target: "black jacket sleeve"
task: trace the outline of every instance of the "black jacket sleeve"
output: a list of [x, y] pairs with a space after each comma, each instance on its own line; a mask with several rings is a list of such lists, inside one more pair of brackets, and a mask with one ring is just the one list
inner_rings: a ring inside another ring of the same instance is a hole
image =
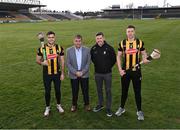
[[113, 67], [116, 62], [116, 55], [115, 51], [113, 47], [111, 47], [111, 58], [112, 56], [111, 61], [111, 66]]

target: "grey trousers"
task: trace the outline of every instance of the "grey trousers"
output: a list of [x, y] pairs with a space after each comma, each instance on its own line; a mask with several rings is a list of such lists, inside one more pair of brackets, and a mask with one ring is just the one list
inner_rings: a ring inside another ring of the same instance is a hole
[[95, 78], [97, 90], [98, 98], [98, 105], [104, 106], [103, 105], [104, 100], [103, 95], [103, 83], [105, 84], [106, 100], [106, 109], [111, 109], [112, 99], [111, 91], [112, 79], [112, 73], [103, 74], [95, 73]]

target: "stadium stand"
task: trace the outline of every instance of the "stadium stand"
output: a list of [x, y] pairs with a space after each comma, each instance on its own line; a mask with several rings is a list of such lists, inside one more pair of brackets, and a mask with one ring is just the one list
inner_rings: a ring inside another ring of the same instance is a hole
[[42, 20], [40, 18], [30, 13], [22, 13], [23, 15], [31, 19], [32, 20]]
[[14, 18], [14, 16], [7, 12], [2, 12], [4, 11], [0, 12], [0, 20], [5, 19], [3, 18], [10, 19]]
[[70, 12], [66, 12], [65, 14], [61, 14], [63, 15], [69, 18], [69, 19], [73, 19], [78, 20], [79, 19], [83, 19], [83, 17], [81, 16], [76, 15]]
[[34, 13], [33, 15], [37, 17], [42, 20], [54, 21], [58, 20], [57, 19], [51, 16], [50, 15], [37, 13], [37, 14]]
[[[103, 9], [103, 11], [99, 12], [78, 12], [74, 13], [74, 14], [68, 11], [59, 12], [59, 11], [44, 10], [40, 9], [47, 6], [42, 4], [39, 0], [0, 0], [0, 23], [7, 22], [29, 21], [39, 21], [46, 20], [50, 21], [71, 20], [78, 20], [96, 18], [107, 18], [114, 19], [112, 18], [125, 19], [148, 19], [169, 18], [180, 18], [180, 6], [176, 6], [159, 8], [158, 6], [143, 7], [139, 6], [138, 8], [121, 9], [119, 4], [111, 7], [112, 8], [107, 9]], [[37, 8], [37, 9], [32, 11], [32, 8]]]
[[69, 13], [65, 12], [67, 13], [57, 12], [30, 12], [37, 17], [38, 17], [43, 20], [46, 20], [44, 19], [52, 21], [57, 20], [74, 20], [83, 19], [83, 17], [75, 15], [76, 14], [71, 13], [67, 12]]
[[48, 14], [48, 15], [53, 17], [57, 19], [64, 20], [64, 19], [69, 20], [71, 20], [69, 18], [59, 14], [54, 14], [56, 13], [52, 14], [54, 13], [50, 14]]
[[180, 7], [178, 6], [176, 7], [167, 7], [161, 8], [155, 7], [157, 8], [143, 8], [127, 9], [114, 8], [108, 9], [103, 9], [104, 12], [102, 14], [102, 18], [120, 18], [118, 19], [133, 18], [141, 19], [146, 18], [180, 18]]
[[[29, 21], [47, 20], [49, 21], [64, 20], [74, 20], [83, 19], [83, 17], [79, 16], [76, 15], [70, 12], [65, 11], [67, 12], [48, 11], [43, 11], [42, 12], [41, 7], [46, 7], [46, 5], [42, 5], [40, 1], [36, 0], [1, 0], [0, 3], [0, 23], [7, 22]], [[31, 8], [38, 8], [38, 11], [30, 11]]]
[[4, 22], [8, 22], [23, 21], [40, 20], [40, 19], [36, 17], [29, 12], [29, 9], [37, 7], [39, 8], [44, 7], [47, 5], [42, 5], [41, 6], [40, 1], [34, 0], [1, 0], [0, 3], [0, 20], [2, 24], [2, 20]]

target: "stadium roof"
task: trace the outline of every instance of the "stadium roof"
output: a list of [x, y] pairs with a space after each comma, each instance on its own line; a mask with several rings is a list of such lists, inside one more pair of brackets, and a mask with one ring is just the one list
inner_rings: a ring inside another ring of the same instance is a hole
[[26, 9], [38, 7], [46, 7], [46, 5], [43, 5], [39, 2], [41, 1], [33, 0], [0, 0], [0, 10], [17, 10]]

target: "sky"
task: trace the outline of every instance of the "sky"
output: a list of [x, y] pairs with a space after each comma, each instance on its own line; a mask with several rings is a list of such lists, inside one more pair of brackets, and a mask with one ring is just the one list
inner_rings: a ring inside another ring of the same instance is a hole
[[[101, 11], [101, 9], [104, 9], [110, 6], [115, 5], [119, 5], [122, 7], [120, 8], [125, 8], [127, 4], [131, 3], [135, 3], [134, 4], [135, 7], [142, 6], [147, 5], [145, 4], [152, 5], [159, 5], [157, 6], [162, 7], [164, 3], [164, 0], [41, 0], [41, 3], [47, 5], [47, 9], [60, 11], [64, 11], [67, 10], [72, 12], [79, 11]], [[178, 5], [180, 5], [180, 0], [167, 0], [167, 3], [169, 3], [173, 6]]]

